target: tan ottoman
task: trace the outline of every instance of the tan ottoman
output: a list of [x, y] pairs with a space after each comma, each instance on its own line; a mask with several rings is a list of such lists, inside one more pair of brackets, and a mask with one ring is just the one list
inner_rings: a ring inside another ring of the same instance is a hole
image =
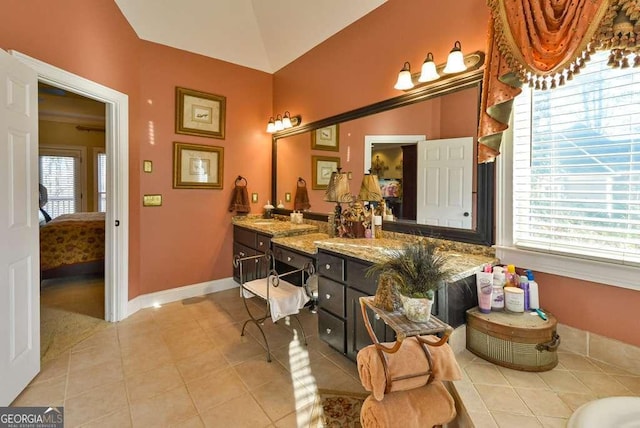
[[454, 400], [440, 381], [434, 381], [426, 386], [404, 391], [392, 392], [384, 395], [383, 401], [377, 401], [370, 395], [364, 402], [361, 410], [360, 421], [364, 428], [392, 427], [413, 428], [425, 428], [448, 423], [455, 418], [456, 413]]

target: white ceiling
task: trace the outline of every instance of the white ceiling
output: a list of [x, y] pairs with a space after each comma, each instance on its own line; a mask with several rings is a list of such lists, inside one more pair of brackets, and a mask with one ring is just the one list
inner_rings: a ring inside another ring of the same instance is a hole
[[199, 54], [270, 73], [274, 73], [328, 38], [386, 2], [386, 0], [114, 0], [137, 34], [141, 39]]

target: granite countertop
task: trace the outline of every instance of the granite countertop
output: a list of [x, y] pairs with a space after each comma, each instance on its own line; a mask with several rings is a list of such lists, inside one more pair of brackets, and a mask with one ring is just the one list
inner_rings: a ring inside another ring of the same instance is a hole
[[274, 237], [288, 236], [312, 233], [318, 231], [318, 226], [307, 224], [295, 224], [290, 221], [286, 221], [273, 219], [265, 219], [258, 217], [233, 217], [232, 224], [238, 226], [253, 230]]
[[[271, 242], [310, 254], [315, 254], [319, 248], [373, 263], [381, 262], [385, 260], [393, 250], [401, 250], [408, 241], [393, 239], [369, 239], [331, 238], [326, 234], [318, 233], [288, 237], [274, 238]], [[464, 251], [454, 251], [445, 246], [443, 251], [448, 257], [448, 267], [452, 273], [448, 281], [453, 282], [472, 275], [481, 270], [485, 264], [495, 264], [499, 261], [493, 256], [484, 254], [474, 254]]]

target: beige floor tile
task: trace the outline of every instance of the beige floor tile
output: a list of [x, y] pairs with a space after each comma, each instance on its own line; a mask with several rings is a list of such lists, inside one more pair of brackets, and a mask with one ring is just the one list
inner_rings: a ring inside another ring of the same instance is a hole
[[515, 370], [503, 367], [498, 367], [498, 369], [507, 380], [510, 385], [514, 387], [534, 388], [541, 389], [549, 389], [549, 387], [538, 374], [539, 373]]
[[558, 392], [558, 397], [573, 411], [577, 410], [580, 406], [586, 403], [594, 400], [598, 398], [595, 394], [586, 391], [582, 393], [566, 392]]
[[165, 341], [172, 357], [175, 361], [215, 349], [214, 345], [210, 340], [208, 336], [200, 329], [178, 336], [165, 337]]
[[132, 423], [130, 413], [129, 406], [125, 406], [125, 407], [86, 424], [81, 425], [82, 428], [111, 428], [115, 427], [122, 428], [127, 428], [132, 427]]
[[69, 371], [66, 396], [72, 397], [87, 391], [93, 388], [123, 380], [124, 377], [122, 363], [119, 358], [113, 358], [109, 363], [96, 366], [92, 366], [77, 370]]
[[472, 383], [467, 381], [456, 381], [454, 383], [455, 391], [462, 401], [463, 405], [467, 412], [487, 412], [487, 409], [483, 401], [478, 392]]
[[46, 362], [42, 364], [40, 372], [29, 385], [33, 385], [56, 378], [67, 375], [69, 367], [70, 352], [65, 352], [59, 357], [55, 359]]
[[218, 348], [222, 353], [227, 362], [234, 365], [256, 356], [262, 356], [266, 359], [267, 356], [266, 349], [252, 337], [249, 335], [242, 336], [238, 336], [233, 342], [222, 343]]
[[290, 373], [277, 361], [268, 362], [261, 356], [255, 356], [232, 367], [250, 391], [269, 382], [281, 380], [290, 381], [291, 377]]
[[64, 404], [65, 408], [65, 427], [73, 427], [93, 421], [102, 417], [110, 413], [115, 409], [121, 409], [128, 405], [125, 386], [123, 381], [113, 383], [101, 386], [93, 389], [77, 396], [66, 399]]
[[542, 427], [542, 425], [535, 416], [528, 416], [516, 414], [505, 412], [492, 412], [493, 417], [500, 428], [512, 428], [516, 427], [521, 428], [531, 428]]
[[118, 323], [117, 327], [118, 337], [121, 344], [125, 344], [133, 341], [141, 336], [155, 335], [159, 335], [158, 326], [152, 316], [135, 322], [127, 323]]
[[72, 372], [84, 369], [91, 367], [95, 367], [110, 364], [111, 362], [120, 358], [120, 352], [116, 346], [106, 344], [104, 345], [97, 345], [82, 349], [72, 351], [70, 356], [69, 371]]
[[180, 387], [153, 397], [137, 402], [131, 403], [131, 414], [134, 427], [170, 426], [186, 420], [198, 414], [196, 409], [185, 387], [180, 385]]
[[557, 370], [551, 370], [553, 371], [539, 373], [539, 375], [548, 386], [553, 390], [557, 392], [567, 392], [584, 393], [588, 391], [588, 389], [585, 384], [581, 382], [569, 371]]
[[591, 363], [597, 366], [605, 373], [611, 375], [635, 376], [638, 376], [622, 368], [600, 361], [592, 359], [588, 359]]
[[176, 365], [183, 379], [187, 382], [198, 378], [207, 376], [217, 371], [231, 367], [224, 358], [220, 350], [215, 348], [196, 355], [191, 356], [181, 359], [176, 362]]
[[58, 377], [39, 382], [35, 384], [30, 384], [14, 401], [11, 405], [14, 406], [51, 406], [55, 407], [62, 406], [64, 402], [66, 385], [66, 374]]
[[517, 393], [534, 415], [539, 416], [543, 416], [563, 418], [567, 418], [571, 415], [572, 411], [558, 396], [554, 391], [524, 388], [516, 388]]
[[109, 326], [102, 330], [94, 334], [73, 347], [73, 351], [84, 349], [95, 346], [102, 346], [106, 345], [111, 347], [118, 346], [118, 332], [116, 326], [111, 323]]
[[146, 399], [174, 389], [185, 384], [183, 380], [174, 364], [168, 363], [157, 368], [152, 371], [128, 377], [126, 380], [126, 385], [130, 402], [132, 403]]
[[223, 428], [236, 427], [244, 427], [261, 428], [271, 426], [271, 421], [267, 415], [249, 393], [247, 393], [230, 400], [222, 404], [212, 408], [201, 415], [206, 427], [219, 427]]
[[585, 384], [592, 392], [601, 397], [620, 395], [631, 395], [631, 391], [615, 379], [603, 373], [585, 373], [587, 372], [579, 374], [581, 382]]
[[120, 351], [123, 356], [134, 355], [146, 352], [153, 352], [158, 353], [169, 350], [163, 338], [158, 332], [154, 330], [143, 334], [131, 336], [124, 336], [119, 339], [120, 345]]
[[175, 424], [169, 425], [169, 427], [174, 428], [204, 428], [204, 423], [200, 417], [201, 416], [197, 415], [189, 418], [189, 419], [177, 422]]
[[538, 419], [542, 426], [546, 428], [564, 428], [567, 426], [568, 418], [559, 418], [542, 416], [538, 416]]
[[275, 421], [280, 419], [299, 408], [303, 408], [313, 403], [314, 397], [312, 393], [304, 388], [299, 388], [296, 390], [293, 386], [291, 381], [283, 380], [278, 380], [270, 382], [252, 390], [251, 392], [255, 399], [271, 420]]
[[640, 376], [636, 376], [614, 375], [613, 378], [623, 385], [628, 389], [635, 395], [640, 395]]
[[303, 368], [292, 373], [292, 376], [304, 383], [306, 385], [315, 385], [315, 388], [320, 389], [329, 389], [338, 390], [344, 382], [348, 380], [354, 382], [353, 378], [328, 359], [325, 358], [324, 361], [311, 361], [310, 368]]
[[492, 415], [488, 411], [482, 412], [474, 412], [476, 411], [468, 413], [471, 420], [474, 428], [498, 428], [496, 422]]
[[600, 368], [590, 362], [588, 358], [577, 354], [567, 353], [558, 353], [559, 361], [567, 370], [585, 372], [592, 372], [601, 373], [602, 371]]
[[191, 319], [187, 319], [177, 324], [172, 324], [168, 326], [164, 326], [160, 324], [158, 326], [159, 331], [166, 342], [181, 338], [188, 335], [199, 335], [204, 338], [205, 334], [200, 325], [196, 320]]
[[200, 378], [188, 383], [187, 387], [192, 398], [200, 414], [209, 409], [233, 398], [247, 393], [247, 389], [241, 379], [233, 369], [229, 368], [214, 373], [206, 377]]
[[484, 364], [478, 364], [474, 362], [474, 363], [467, 366], [464, 369], [471, 381], [475, 384], [506, 385], [510, 384], [498, 369], [497, 366]]
[[522, 415], [533, 415], [513, 388], [494, 385], [476, 384], [475, 387], [487, 408], [492, 413], [496, 411], [505, 412]]

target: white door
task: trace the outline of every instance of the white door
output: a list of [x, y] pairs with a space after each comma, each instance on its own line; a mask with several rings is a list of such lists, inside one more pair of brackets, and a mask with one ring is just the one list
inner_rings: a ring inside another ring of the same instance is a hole
[[0, 49], [0, 380], [0, 406], [8, 406], [40, 370], [39, 254], [38, 183], [32, 178], [37, 176], [38, 134], [37, 75], [34, 71]]
[[416, 219], [417, 223], [437, 226], [466, 229], [472, 229], [472, 185], [474, 164], [473, 159], [473, 137], [467, 137], [461, 138], [434, 140], [424, 140], [418, 142], [418, 151], [417, 174], [418, 178], [417, 213]]

